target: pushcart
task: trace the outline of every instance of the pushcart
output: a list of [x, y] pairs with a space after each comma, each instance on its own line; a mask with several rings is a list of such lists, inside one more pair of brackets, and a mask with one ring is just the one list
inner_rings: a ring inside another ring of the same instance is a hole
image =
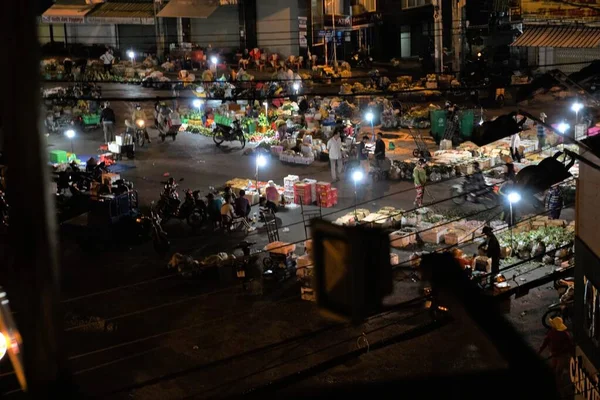
[[427, 145], [424, 140], [420, 129], [412, 127], [408, 128], [409, 132], [413, 138], [417, 147], [413, 151], [413, 157], [418, 158], [424, 158], [428, 161], [431, 157], [431, 154], [428, 149]]

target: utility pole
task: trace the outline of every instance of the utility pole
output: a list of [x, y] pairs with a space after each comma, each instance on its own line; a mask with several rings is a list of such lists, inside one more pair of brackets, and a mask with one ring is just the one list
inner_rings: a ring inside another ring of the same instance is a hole
[[156, 51], [157, 59], [162, 60], [164, 53], [164, 46], [161, 27], [160, 28], [159, 18], [157, 15], [160, 10], [160, 7], [162, 3], [162, 0], [154, 0], [153, 5], [154, 15], [155, 33], [156, 47]]
[[464, 35], [463, 16], [466, 4], [466, 0], [452, 0], [452, 32], [453, 62], [453, 71], [457, 79], [462, 65], [463, 55], [463, 39]]
[[39, 47], [37, 32], [35, 1], [9, 1], [4, 3], [0, 19], [0, 42], [6, 54], [20, 54], [19, 63], [5, 62], [0, 67], [4, 81], [2, 95], [5, 101], [1, 110], [4, 134], [4, 146], [8, 166], [7, 193], [11, 203], [11, 219], [7, 238], [9, 245], [1, 262], [7, 293], [18, 312], [15, 317], [22, 339], [22, 355], [29, 399], [43, 399], [74, 398], [67, 391], [68, 381], [65, 377], [65, 361], [60, 344], [60, 337], [62, 333], [62, 316], [59, 311], [59, 278], [56, 254], [57, 246], [56, 214], [49, 190], [48, 158], [46, 141], [41, 133], [39, 91]]
[[336, 36], [335, 19], [335, 10], [336, 0], [332, 0], [332, 18], [333, 36], [332, 40], [333, 48], [333, 53], [334, 61], [333, 66], [337, 68], [337, 40]]
[[443, 73], [443, 34], [442, 11], [442, 0], [433, 0], [434, 18], [434, 49], [435, 69], [436, 73], [440, 74]]

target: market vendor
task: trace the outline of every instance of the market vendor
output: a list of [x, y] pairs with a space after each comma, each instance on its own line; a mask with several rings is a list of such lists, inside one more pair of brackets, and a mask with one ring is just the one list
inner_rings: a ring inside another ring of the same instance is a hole
[[275, 181], [269, 180], [266, 188], [265, 189], [265, 194], [267, 202], [267, 203], [271, 203], [276, 206], [278, 203], [279, 205], [280, 196], [279, 192], [274, 182]]
[[481, 232], [486, 236], [486, 255], [491, 258], [491, 264], [492, 284], [495, 277], [499, 274], [500, 270], [500, 256], [501, 252], [499, 242], [493, 232], [492, 228], [486, 225]]

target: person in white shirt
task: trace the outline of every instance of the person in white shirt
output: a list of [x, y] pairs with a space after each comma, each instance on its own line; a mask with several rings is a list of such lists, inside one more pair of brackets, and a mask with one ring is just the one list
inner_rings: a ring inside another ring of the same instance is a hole
[[516, 133], [510, 136], [510, 148], [512, 159], [517, 162], [520, 162], [521, 158], [521, 154], [519, 153], [520, 141], [520, 137], [518, 133]]
[[329, 140], [327, 144], [327, 148], [331, 167], [331, 172], [332, 180], [336, 182], [340, 180], [339, 177], [342, 171], [342, 158], [341, 141], [339, 131], [335, 131], [333, 135]]
[[103, 63], [104, 67], [104, 71], [107, 73], [111, 72], [113, 62], [115, 58], [114, 57], [110, 49], [107, 49], [105, 53], [100, 57], [100, 59]]

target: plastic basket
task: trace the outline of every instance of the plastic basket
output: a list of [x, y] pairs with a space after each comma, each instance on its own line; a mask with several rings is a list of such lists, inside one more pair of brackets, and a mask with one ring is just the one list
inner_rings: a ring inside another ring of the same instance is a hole
[[217, 124], [229, 126], [233, 123], [232, 119], [228, 118], [225, 116], [217, 114], [215, 114], [214, 118], [214, 122]]
[[82, 117], [85, 125], [96, 125], [100, 123], [100, 115], [94, 114], [84, 114]]

